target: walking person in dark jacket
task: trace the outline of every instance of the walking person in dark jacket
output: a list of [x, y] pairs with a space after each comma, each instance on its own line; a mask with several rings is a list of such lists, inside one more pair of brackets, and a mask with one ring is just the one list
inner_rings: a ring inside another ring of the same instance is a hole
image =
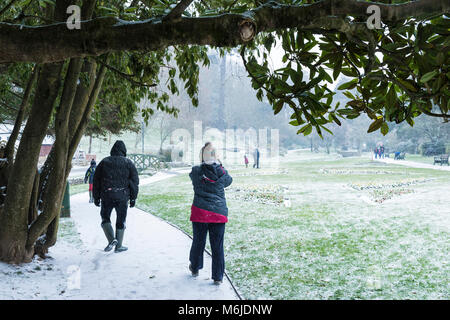
[[381, 145], [379, 150], [381, 151], [379, 153], [380, 159], [382, 158], [385, 158], [384, 153], [384, 147], [385, 146]]
[[259, 169], [260, 153], [258, 148], [257, 147], [254, 151], [254, 163], [253, 168], [255, 168], [255, 166], [258, 170]]
[[[117, 140], [111, 149], [110, 156], [103, 159], [97, 167], [94, 175], [93, 186], [93, 192], [94, 202], [96, 206], [101, 206], [102, 228], [108, 241], [105, 251], [110, 251], [115, 245], [115, 252], [127, 251], [127, 247], [122, 245], [124, 235], [127, 212], [129, 200], [130, 207], [134, 207], [138, 193], [139, 177], [135, 166], [131, 160], [126, 158], [126, 147], [123, 141]], [[110, 219], [111, 213], [114, 208], [116, 211], [116, 229], [115, 236]]]
[[199, 270], [203, 268], [203, 257], [208, 231], [212, 254], [212, 277], [214, 284], [218, 285], [222, 283], [225, 267], [223, 243], [224, 239], [225, 224], [228, 220], [228, 209], [226, 203], [224, 188], [228, 187], [232, 182], [232, 178], [217, 159], [215, 150], [211, 143], [207, 143], [202, 149], [200, 155], [201, 165], [193, 167], [190, 176], [194, 190], [194, 198], [191, 210], [191, 219], [193, 227], [193, 240], [190, 252], [190, 263], [189, 268], [193, 276], [197, 276]]
[[92, 189], [93, 191], [93, 181], [94, 175], [96, 168], [96, 161], [93, 159], [92, 159], [89, 167], [85, 174], [84, 183], [89, 183], [89, 196], [90, 198], [89, 203], [93, 203], [94, 201], [93, 194]]

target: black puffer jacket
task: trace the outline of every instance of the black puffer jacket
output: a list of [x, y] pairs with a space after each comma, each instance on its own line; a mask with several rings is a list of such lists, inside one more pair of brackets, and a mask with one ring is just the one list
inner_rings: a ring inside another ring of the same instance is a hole
[[[116, 190], [121, 190], [119, 200], [127, 201], [128, 199], [133, 200], [137, 199], [139, 180], [138, 173], [135, 166], [131, 160], [126, 158], [126, 147], [123, 141], [117, 140], [113, 146], [110, 153], [111, 156], [104, 158], [98, 165], [95, 171], [93, 183], [93, 195], [94, 199], [100, 199], [104, 200], [107, 195]], [[117, 195], [113, 197], [117, 200]]]

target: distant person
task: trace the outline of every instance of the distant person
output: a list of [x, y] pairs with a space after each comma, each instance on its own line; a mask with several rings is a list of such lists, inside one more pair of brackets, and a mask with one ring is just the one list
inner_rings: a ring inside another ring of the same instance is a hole
[[[128, 248], [122, 245], [124, 236], [125, 227], [128, 205], [128, 200], [130, 208], [134, 207], [138, 193], [139, 177], [135, 166], [131, 160], [126, 158], [126, 147], [123, 141], [117, 140], [111, 149], [110, 156], [103, 159], [97, 167], [94, 175], [93, 186], [93, 195], [95, 205], [101, 207], [102, 228], [108, 241], [108, 246], [103, 250], [110, 251], [115, 245], [115, 252], [119, 252], [126, 251]], [[116, 211], [116, 229], [115, 236], [110, 219], [111, 213], [114, 208]]]
[[255, 148], [254, 153], [254, 163], [253, 168], [255, 168], [255, 167], [259, 169], [260, 153], [258, 148]]
[[378, 148], [377, 146], [374, 150], [374, 158], [377, 159], [378, 152]]
[[194, 191], [194, 197], [191, 212], [190, 221], [192, 221], [193, 231], [193, 240], [189, 258], [190, 262], [189, 269], [193, 276], [198, 276], [199, 270], [203, 268], [203, 258], [207, 234], [209, 231], [209, 237], [212, 253], [212, 277], [214, 284], [218, 285], [222, 284], [225, 267], [224, 252], [224, 248], [223, 244], [224, 240], [225, 224], [228, 220], [228, 209], [226, 203], [224, 188], [228, 187], [232, 182], [232, 178], [222, 166], [220, 161], [216, 157], [216, 151], [211, 143], [207, 143], [201, 148], [200, 157], [201, 164], [193, 167], [190, 175]]
[[384, 146], [380, 146], [380, 158], [384, 158]]
[[92, 189], [93, 189], [93, 181], [94, 175], [96, 168], [96, 162], [93, 158], [90, 163], [90, 167], [87, 170], [85, 174], [84, 182], [85, 184], [89, 182], [89, 194], [90, 200], [89, 198], [89, 203], [93, 203], [94, 201]]
[[247, 169], [248, 167], [249, 161], [246, 155], [244, 155], [244, 162]]

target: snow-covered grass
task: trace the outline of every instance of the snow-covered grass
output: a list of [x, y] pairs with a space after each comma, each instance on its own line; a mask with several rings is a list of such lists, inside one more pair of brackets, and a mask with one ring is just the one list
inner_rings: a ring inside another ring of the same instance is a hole
[[411, 154], [407, 154], [405, 159], [409, 161], [417, 162], [422, 163], [431, 164], [431, 166], [434, 162], [434, 157], [432, 156], [428, 157], [417, 154], [413, 155]]
[[[229, 213], [225, 242], [226, 268], [240, 291], [249, 299], [450, 299], [450, 236], [450, 172], [411, 168], [372, 161], [366, 157], [340, 159], [334, 155], [297, 153], [289, 153], [282, 161], [280, 170], [237, 168], [229, 171], [235, 178], [228, 197]], [[141, 188], [138, 207], [173, 223], [191, 234], [192, 230], [189, 220], [190, 208], [193, 195], [189, 177], [182, 175]], [[383, 185], [375, 197], [373, 188], [355, 190], [351, 185]], [[273, 190], [275, 198], [284, 198], [283, 206], [267, 200], [266, 190]], [[232, 196], [237, 192], [245, 193], [253, 190], [253, 196]], [[259, 191], [263, 196], [258, 202]], [[384, 201], [376, 202], [381, 197]]]
[[70, 273], [68, 273], [75, 264], [79, 253], [79, 248], [82, 244], [80, 236], [71, 218], [61, 218], [60, 222], [57, 246], [52, 248], [48, 259], [42, 259], [36, 256], [31, 263], [16, 265], [0, 263], [0, 276], [2, 280], [0, 287], [0, 300], [23, 299], [65, 299], [68, 292], [68, 286], [70, 278]]
[[70, 195], [74, 195], [80, 193], [85, 192], [89, 190], [89, 184], [80, 184], [76, 185], [70, 185]]

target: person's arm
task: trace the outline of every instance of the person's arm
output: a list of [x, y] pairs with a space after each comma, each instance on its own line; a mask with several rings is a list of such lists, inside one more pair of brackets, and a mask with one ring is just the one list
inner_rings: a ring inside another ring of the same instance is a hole
[[136, 168], [134, 164], [133, 164], [130, 159], [129, 164], [130, 162], [130, 173], [129, 180], [130, 196], [130, 200], [134, 201], [137, 197], [139, 190], [139, 176]]
[[96, 200], [100, 199], [101, 194], [101, 190], [102, 186], [101, 187], [102, 175], [102, 170], [103, 164], [104, 163], [100, 162], [96, 169], [94, 173], [93, 182], [93, 196], [94, 200]]
[[192, 182], [193, 179], [193, 175], [194, 167], [192, 167], [190, 174], [189, 172], [189, 176]]
[[222, 180], [224, 187], [225, 188], [231, 185], [231, 184], [233, 180], [231, 176], [230, 176], [225, 168], [221, 167], [221, 170], [223, 170], [223, 175], [219, 178]]
[[85, 174], [84, 183], [87, 183], [88, 180], [90, 175], [90, 169], [92, 168], [88, 168], [88, 169]]

